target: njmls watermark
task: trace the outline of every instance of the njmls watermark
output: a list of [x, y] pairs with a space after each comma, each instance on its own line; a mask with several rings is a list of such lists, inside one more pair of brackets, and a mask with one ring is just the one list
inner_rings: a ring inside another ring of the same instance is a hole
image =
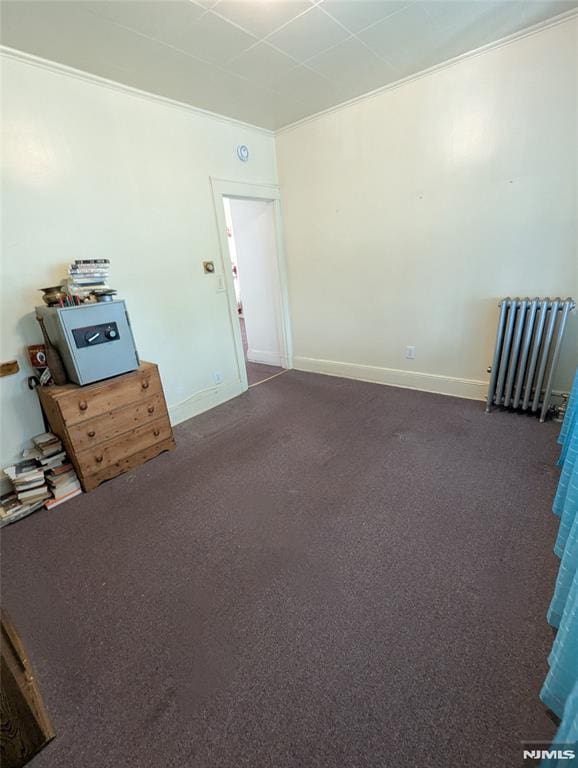
[[571, 768], [578, 767], [578, 742], [552, 744], [548, 742], [534, 742], [524, 741], [522, 744], [522, 764], [525, 766], [538, 766], [544, 761], [546, 765], [548, 760], [552, 761], [556, 766], [559, 764], [554, 761], [560, 761], [563, 765], [567, 765]]

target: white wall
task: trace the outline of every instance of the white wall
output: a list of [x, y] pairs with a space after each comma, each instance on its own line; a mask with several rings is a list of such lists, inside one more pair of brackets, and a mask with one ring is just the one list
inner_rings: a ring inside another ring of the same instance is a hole
[[277, 271], [276, 235], [273, 203], [268, 201], [232, 199], [229, 201], [235, 245], [240, 288], [248, 347], [247, 356], [250, 361], [278, 366], [282, 364], [281, 330], [278, 324], [279, 300], [279, 277]]
[[[277, 136], [296, 366], [482, 398], [493, 346], [497, 298], [507, 295], [577, 295], [577, 23], [574, 19], [318, 118]], [[21, 374], [0, 379], [2, 414], [0, 466], [12, 461], [42, 423], [35, 395], [27, 391], [24, 346], [41, 340], [32, 309], [41, 300], [36, 288], [58, 281], [73, 258], [108, 257], [112, 263], [112, 282], [127, 301], [141, 357], [159, 363], [173, 420], [184, 419], [241, 391], [226, 293], [216, 291], [217, 277], [203, 275], [201, 261], [214, 258], [222, 270], [209, 176], [269, 185], [277, 183], [274, 140], [270, 134], [2, 55], [2, 207], [1, 360], [19, 359]], [[567, 389], [578, 346], [578, 318], [573, 315], [557, 386]], [[234, 153], [239, 142], [250, 145], [251, 162], [242, 165]], [[416, 361], [403, 358], [407, 343], [417, 347]], [[223, 384], [214, 385], [213, 373], [223, 376]]]
[[[2, 427], [0, 467], [15, 459], [30, 437], [44, 429], [35, 395], [26, 389], [25, 345], [42, 341], [32, 310], [41, 301], [37, 288], [58, 282], [73, 258], [107, 257], [111, 260], [111, 283], [127, 301], [140, 356], [159, 364], [173, 421], [184, 419], [241, 391], [226, 293], [217, 291], [217, 277], [204, 275], [201, 261], [213, 258], [222, 269], [209, 176], [249, 182], [276, 184], [274, 139], [269, 133], [191, 111], [2, 56], [3, 141], [1, 335], [1, 360], [19, 359], [21, 374], [1, 379]], [[241, 143], [249, 145], [252, 159], [245, 165], [236, 158], [236, 146]], [[224, 382], [215, 387], [213, 372], [221, 373]]]
[[[577, 23], [575, 19], [453, 65], [281, 132], [276, 139], [293, 321], [294, 366], [484, 399], [494, 343], [498, 298], [509, 295], [578, 296], [577, 213]], [[574, 313], [556, 386], [567, 390], [578, 359], [578, 316]], [[405, 345], [416, 345], [416, 360], [405, 360]]]

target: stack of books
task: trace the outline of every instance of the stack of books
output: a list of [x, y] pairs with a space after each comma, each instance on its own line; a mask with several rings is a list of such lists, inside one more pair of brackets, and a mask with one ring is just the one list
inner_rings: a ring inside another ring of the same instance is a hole
[[13, 491], [16, 495], [19, 502], [33, 506], [40, 502], [40, 507], [46, 499], [52, 496], [47, 486], [44, 469], [36, 459], [32, 458], [27, 458], [4, 470], [5, 474], [10, 478], [13, 486]]
[[35, 511], [43, 506], [45, 500], [39, 500], [32, 503], [28, 502], [20, 501], [16, 492], [12, 491], [0, 497], [0, 527], [20, 519]]
[[63, 449], [61, 440], [55, 435], [51, 433], [43, 433], [33, 438], [34, 448], [30, 449], [24, 451], [24, 457], [30, 459], [36, 459], [45, 471], [61, 465], [66, 461], [66, 453]]
[[73, 467], [68, 461], [60, 439], [52, 433], [44, 433], [33, 438], [34, 447], [25, 451], [23, 460], [4, 470], [5, 475], [11, 480], [13, 488], [11, 492], [0, 498], [0, 527], [19, 519], [42, 507], [50, 508], [57, 506], [82, 493], [79, 480]]
[[88, 260], [75, 260], [68, 268], [68, 277], [65, 283], [66, 290], [70, 295], [82, 298], [86, 298], [93, 292], [111, 291], [108, 283], [110, 268], [110, 263], [108, 259], [90, 259]]
[[49, 487], [54, 497], [46, 501], [45, 505], [48, 510], [61, 504], [82, 493], [80, 483], [76, 474], [71, 464], [67, 463], [55, 468], [49, 470], [46, 475]]

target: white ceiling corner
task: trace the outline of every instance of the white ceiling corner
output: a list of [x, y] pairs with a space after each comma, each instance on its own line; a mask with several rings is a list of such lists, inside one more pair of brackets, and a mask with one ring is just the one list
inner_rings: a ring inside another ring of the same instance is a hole
[[576, 11], [578, 0], [80, 0], [0, 0], [2, 23], [0, 38], [2, 45], [134, 88], [269, 129], [276, 129], [518, 32], [562, 14]]

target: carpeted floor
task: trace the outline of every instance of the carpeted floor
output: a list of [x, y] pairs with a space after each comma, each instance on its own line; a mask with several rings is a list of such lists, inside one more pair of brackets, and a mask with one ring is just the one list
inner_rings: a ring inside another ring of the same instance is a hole
[[538, 698], [553, 635], [544, 619], [558, 564], [551, 552], [557, 524], [550, 511], [557, 475], [556, 425], [505, 413], [485, 414], [480, 403], [291, 371], [176, 429], [178, 449], [53, 511], [39, 513], [2, 531], [3, 599], [27, 645], [58, 736], [31, 764], [34, 768], [466, 768], [521, 765], [519, 739], [549, 739], [555, 730]]

